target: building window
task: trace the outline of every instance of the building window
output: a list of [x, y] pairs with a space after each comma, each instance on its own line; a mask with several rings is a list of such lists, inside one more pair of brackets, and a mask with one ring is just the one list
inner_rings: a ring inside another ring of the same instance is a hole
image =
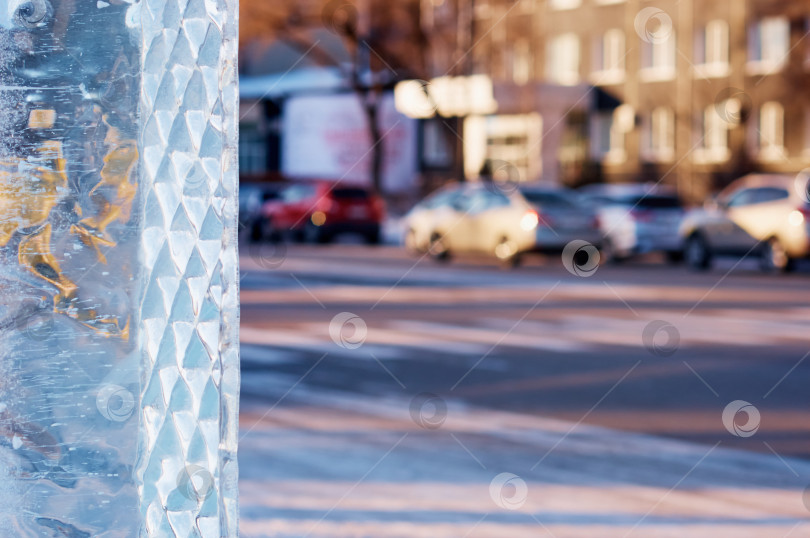
[[625, 142], [625, 136], [618, 113], [614, 112], [604, 112], [593, 115], [592, 123], [591, 154], [594, 160], [604, 162], [610, 164], [617, 164], [626, 161]]
[[592, 78], [595, 84], [614, 84], [623, 82], [625, 75], [625, 37], [622, 31], [618, 29], [611, 29], [595, 41], [595, 48], [593, 56], [593, 68]]
[[254, 174], [262, 174], [267, 172], [267, 140], [255, 127], [242, 124], [240, 127], [240, 138], [238, 147], [239, 155], [239, 165], [240, 173], [247, 175]]
[[547, 77], [549, 81], [564, 85], [574, 85], [578, 83], [580, 78], [579, 70], [580, 68], [580, 45], [578, 35], [571, 33], [557, 36], [551, 39], [548, 45], [547, 56]]
[[542, 174], [541, 151], [537, 151], [541, 147], [542, 121], [538, 114], [532, 113], [517, 115], [501, 115], [488, 117], [485, 121], [485, 160], [508, 162], [516, 180], [521, 181], [534, 181]]
[[729, 125], [725, 119], [720, 115], [716, 106], [712, 105], [705, 109], [698, 123], [699, 127], [695, 133], [701, 138], [696, 145], [694, 153], [694, 160], [703, 163], [721, 163], [727, 161], [730, 157], [730, 153], [728, 145], [728, 133]]
[[665, 38], [646, 41], [642, 42], [642, 70], [640, 75], [642, 79], [646, 81], [669, 80], [674, 79], [676, 74], [676, 37], [674, 32]]
[[440, 118], [432, 118], [423, 121], [423, 142], [422, 159], [425, 166], [432, 169], [445, 169], [452, 166], [452, 153], [454, 148], [448, 135], [448, 130], [442, 122]]
[[518, 85], [523, 85], [529, 82], [531, 78], [531, 66], [532, 56], [530, 52], [530, 48], [528, 42], [524, 39], [519, 39], [515, 45], [513, 53], [512, 64], [512, 74], [514, 83]]
[[581, 0], [550, 0], [549, 3], [551, 9], [558, 10], [573, 9], [579, 7], [581, 4]]
[[705, 28], [699, 30], [696, 37], [695, 55], [696, 67], [695, 65], [696, 74], [703, 77], [719, 77], [726, 76], [730, 73], [729, 62], [729, 26], [727, 22], [722, 20], [716, 20], [708, 23]]
[[771, 161], [783, 159], [786, 157], [784, 145], [784, 110], [781, 104], [774, 102], [767, 102], [762, 107], [760, 111], [759, 120], [758, 140], [759, 144], [759, 159], [767, 161]]
[[646, 156], [649, 160], [657, 162], [667, 162], [673, 160], [675, 152], [675, 122], [674, 113], [671, 108], [663, 107], [658, 107], [652, 111], [648, 125]]
[[789, 20], [785, 17], [767, 17], [753, 24], [750, 29], [748, 46], [749, 58], [747, 69], [752, 74], [768, 74], [780, 71], [786, 65], [789, 54], [789, 41], [790, 31]]

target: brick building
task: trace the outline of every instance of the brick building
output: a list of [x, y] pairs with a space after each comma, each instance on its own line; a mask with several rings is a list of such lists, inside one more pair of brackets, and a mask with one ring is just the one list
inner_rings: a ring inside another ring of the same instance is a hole
[[795, 173], [810, 166], [810, 42], [810, 0], [423, 0], [423, 26], [436, 51], [431, 58], [432, 75], [485, 74], [492, 78], [498, 111], [490, 116], [465, 118], [464, 135], [473, 151], [473, 164], [491, 159], [513, 161], [525, 180], [541, 179], [574, 185], [594, 181], [659, 181], [676, 186], [686, 198], [697, 200], [750, 170]]

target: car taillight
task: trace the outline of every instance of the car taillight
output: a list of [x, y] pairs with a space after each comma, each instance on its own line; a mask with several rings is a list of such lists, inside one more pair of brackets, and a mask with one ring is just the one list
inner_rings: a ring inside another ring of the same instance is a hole
[[521, 222], [521, 228], [526, 231], [530, 231], [535, 230], [539, 226], [540, 220], [540, 215], [535, 210], [530, 210], [522, 217]]
[[337, 208], [337, 203], [327, 195], [317, 202], [315, 210], [324, 213], [329, 213], [333, 211]]

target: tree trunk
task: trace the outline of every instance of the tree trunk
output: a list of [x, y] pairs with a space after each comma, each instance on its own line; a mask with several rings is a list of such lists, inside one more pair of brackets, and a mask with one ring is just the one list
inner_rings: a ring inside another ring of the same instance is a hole
[[383, 194], [383, 160], [384, 156], [383, 137], [379, 122], [379, 93], [373, 90], [368, 94], [366, 94], [364, 105], [371, 144], [371, 166], [370, 175], [372, 186], [378, 193]]

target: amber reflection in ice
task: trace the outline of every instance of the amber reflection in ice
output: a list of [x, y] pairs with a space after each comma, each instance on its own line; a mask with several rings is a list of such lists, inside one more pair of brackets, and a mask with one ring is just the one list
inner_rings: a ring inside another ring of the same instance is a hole
[[[33, 274], [56, 287], [58, 292], [53, 298], [54, 312], [68, 316], [101, 333], [128, 339], [130, 319], [122, 320], [112, 313], [99, 312], [92, 308], [78, 306], [82, 286], [66, 276], [52, 252], [52, 226], [49, 220], [51, 213], [68, 194], [68, 175], [60, 141], [45, 141], [27, 158], [15, 157], [0, 161], [0, 213], [5, 217], [0, 224], [0, 247], [5, 247], [17, 233], [24, 235], [19, 246], [19, 263]], [[104, 157], [100, 181], [90, 192], [88, 208], [76, 203], [73, 210], [80, 220], [70, 228], [71, 233], [77, 236], [86, 247], [95, 250], [98, 264], [107, 264], [104, 251], [116, 246], [115, 240], [107, 232], [107, 227], [117, 221], [125, 224], [131, 219], [133, 204], [138, 188], [134, 173], [138, 158], [136, 141], [122, 138], [119, 130], [109, 124], [105, 116], [104, 123], [107, 130], [104, 143], [108, 150]], [[55, 115], [47, 111], [32, 111], [29, 127], [33, 129], [47, 128]]]

